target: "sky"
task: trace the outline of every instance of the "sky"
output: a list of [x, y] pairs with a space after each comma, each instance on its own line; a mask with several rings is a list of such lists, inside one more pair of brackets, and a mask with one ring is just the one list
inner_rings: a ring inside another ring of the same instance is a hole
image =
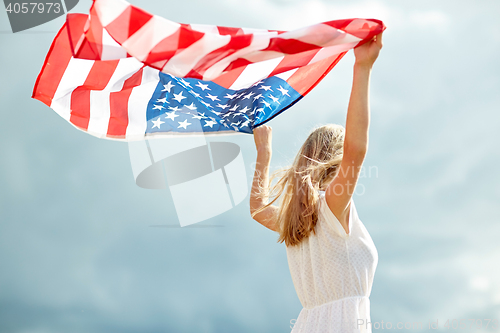
[[[276, 243], [277, 235], [250, 218], [248, 198], [231, 210], [189, 228], [180, 228], [169, 190], [146, 190], [135, 185], [126, 143], [96, 138], [74, 128], [47, 106], [30, 98], [33, 86], [51, 42], [63, 21], [62, 17], [24, 32], [12, 34], [5, 11], [0, 12], [0, 136], [0, 332], [290, 332], [290, 323], [302, 309], [288, 270], [285, 245]], [[355, 17], [381, 19], [386, 25], [384, 45], [372, 72], [370, 93], [371, 117], [369, 150], [364, 163], [366, 172], [360, 180], [354, 198], [359, 216], [377, 246], [379, 261], [370, 298], [372, 323], [423, 323], [423, 328], [402, 331], [430, 332], [443, 331], [446, 320], [483, 319], [482, 333], [497, 331], [485, 326], [488, 318], [500, 324], [500, 178], [497, 173], [500, 163], [499, 142], [500, 68], [497, 57], [500, 52], [500, 1], [337, 1], [253, 0], [178, 1], [138, 0], [129, 2], [150, 12], [177, 22], [267, 29], [290, 30], [325, 21]], [[353, 54], [351, 50], [315, 89], [293, 107], [266, 124], [273, 128], [273, 149], [272, 170], [290, 164], [312, 127], [331, 122], [344, 125], [352, 80]], [[256, 154], [252, 135], [234, 135], [210, 140], [235, 142], [241, 148], [250, 187]], [[87, 13], [92, 2], [83, 0], [71, 12]], [[438, 320], [439, 330], [426, 329], [429, 322]], [[459, 332], [473, 332], [469, 327]]]

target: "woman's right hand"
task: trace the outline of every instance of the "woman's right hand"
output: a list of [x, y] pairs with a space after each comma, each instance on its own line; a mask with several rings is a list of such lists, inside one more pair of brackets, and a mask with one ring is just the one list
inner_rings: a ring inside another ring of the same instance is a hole
[[369, 67], [372, 67], [379, 54], [380, 51], [383, 45], [382, 42], [382, 36], [383, 32], [373, 37], [370, 41], [369, 41], [362, 45], [358, 47], [354, 48], [354, 53], [356, 60], [356, 64], [361, 65], [365, 65]]
[[272, 150], [272, 128], [269, 126], [265, 125], [261, 125], [253, 129], [254, 139], [257, 151], [263, 153], [271, 154]]

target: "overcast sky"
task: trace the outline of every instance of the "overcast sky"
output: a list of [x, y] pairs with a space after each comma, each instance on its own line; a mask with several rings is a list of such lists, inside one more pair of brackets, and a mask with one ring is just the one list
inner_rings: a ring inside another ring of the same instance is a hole
[[[0, 12], [0, 95], [1, 99], [0, 144], [0, 332], [289, 332], [290, 320], [297, 318], [301, 308], [289, 273], [284, 244], [276, 244], [276, 235], [250, 218], [248, 199], [228, 212], [198, 224], [204, 228], [171, 228], [157, 225], [179, 225], [169, 190], [144, 190], [134, 184], [126, 143], [95, 138], [74, 128], [47, 106], [29, 97], [51, 42], [64, 19], [58, 19], [22, 33], [11, 34], [5, 10]], [[314, 0], [190, 1], [135, 0], [130, 3], [176, 22], [227, 26], [289, 30], [324, 21], [353, 17], [382, 19], [387, 26], [383, 48], [372, 72], [370, 146], [364, 166], [373, 170], [359, 181], [356, 208], [380, 253], [371, 298], [371, 322], [422, 322], [424, 326], [439, 319], [439, 328], [449, 319], [500, 319], [500, 186], [498, 177], [500, 130], [500, 67], [498, 61], [500, 50], [500, 1], [326, 1]], [[292, 108], [267, 123], [273, 127], [273, 170], [290, 163], [313, 126], [326, 123], [344, 124], [352, 79], [353, 54], [351, 50], [313, 91]], [[252, 135], [236, 135], [212, 140], [235, 142], [241, 147], [250, 187], [256, 155]], [[73, 12], [87, 13], [92, 2], [81, 0]]]

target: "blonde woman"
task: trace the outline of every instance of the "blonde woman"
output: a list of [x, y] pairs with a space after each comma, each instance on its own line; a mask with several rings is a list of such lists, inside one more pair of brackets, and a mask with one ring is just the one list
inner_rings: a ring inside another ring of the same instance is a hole
[[[303, 308], [296, 320], [292, 320], [292, 333], [327, 332], [338, 333], [371, 332], [369, 297], [378, 260], [378, 254], [370, 235], [358, 216], [352, 197], [368, 147], [369, 113], [369, 84], [372, 67], [382, 47], [382, 32], [368, 42], [354, 49], [355, 59], [352, 90], [349, 102], [345, 128], [339, 125], [329, 124], [314, 129], [303, 144], [292, 165], [277, 171], [269, 178], [269, 168], [271, 156], [272, 131], [270, 126], [263, 125], [254, 129], [254, 136], [257, 152], [257, 160], [250, 201], [250, 211], [253, 219], [279, 234], [278, 243], [285, 242], [289, 268], [296, 291]], [[269, 186], [277, 175], [281, 175], [275, 185]], [[280, 196], [281, 200], [279, 206], [272, 205]]]

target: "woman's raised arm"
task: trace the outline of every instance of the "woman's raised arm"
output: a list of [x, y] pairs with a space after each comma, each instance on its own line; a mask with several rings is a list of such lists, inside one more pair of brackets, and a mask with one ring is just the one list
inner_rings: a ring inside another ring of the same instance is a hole
[[349, 209], [349, 203], [353, 194], [368, 147], [368, 136], [370, 115], [369, 100], [369, 90], [370, 78], [372, 67], [382, 47], [382, 32], [370, 41], [354, 49], [356, 59], [353, 70], [353, 81], [351, 94], [348, 107], [345, 130], [345, 134], [343, 150], [343, 158], [337, 175], [325, 191], [325, 198], [330, 209], [342, 224], [347, 227], [347, 216]]

